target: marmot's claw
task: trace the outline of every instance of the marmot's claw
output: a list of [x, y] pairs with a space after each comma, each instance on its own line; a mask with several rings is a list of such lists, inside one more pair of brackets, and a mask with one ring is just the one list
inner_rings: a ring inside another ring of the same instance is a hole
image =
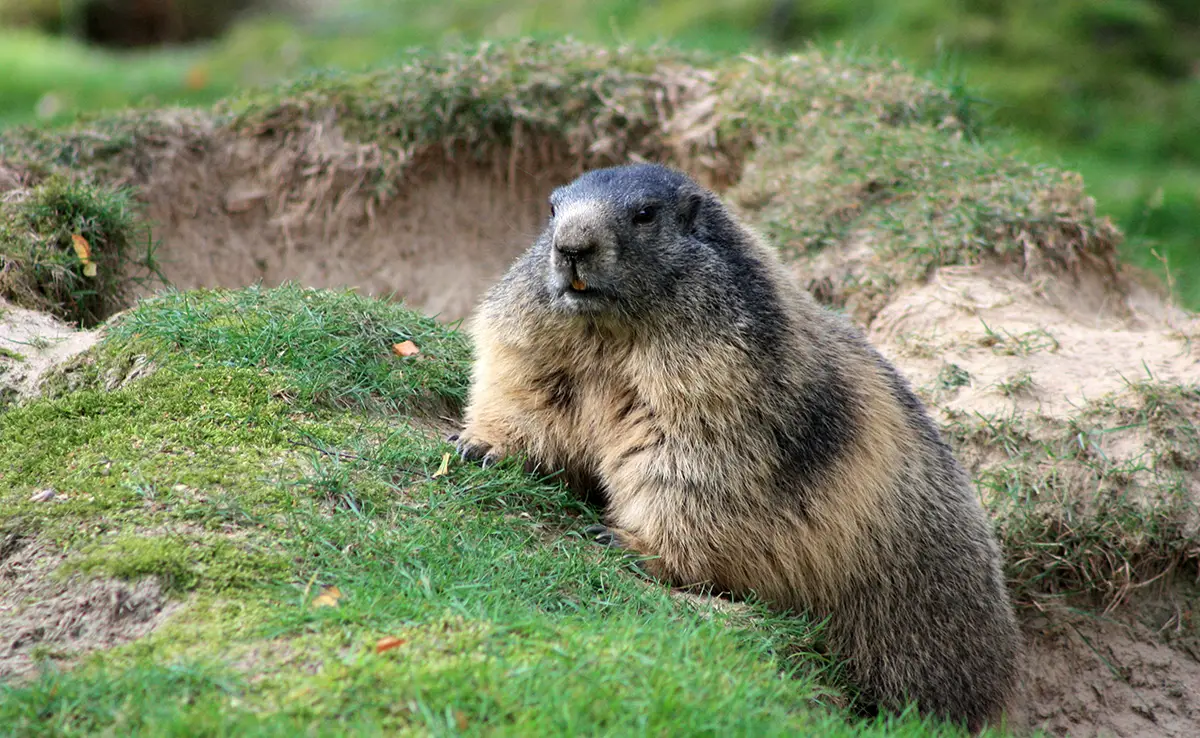
[[462, 460], [466, 462], [480, 461], [483, 468], [493, 466], [500, 462], [504, 456], [503, 450], [483, 441], [472, 440], [468, 437], [464, 437], [464, 433], [459, 433], [451, 437]]
[[460, 434], [456, 432], [449, 435], [445, 438], [445, 441], [452, 443], [459, 441]]
[[608, 547], [612, 547], [619, 548], [623, 547], [619, 537], [605, 525], [591, 525], [584, 529], [584, 533], [591, 538], [596, 543]]
[[460, 437], [456, 442], [456, 448], [460, 456], [463, 461], [474, 461], [485, 460], [485, 465], [489, 456], [494, 464], [495, 457], [491, 452], [492, 449], [491, 444], [464, 439]]

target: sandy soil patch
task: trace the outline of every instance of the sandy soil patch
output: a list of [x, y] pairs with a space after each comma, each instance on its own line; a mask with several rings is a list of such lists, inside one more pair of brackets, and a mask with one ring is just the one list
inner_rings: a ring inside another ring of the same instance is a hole
[[0, 299], [0, 407], [6, 395], [13, 399], [25, 398], [36, 394], [40, 382], [47, 372], [92, 347], [99, 339], [100, 331], [78, 330], [50, 315], [18, 307]]

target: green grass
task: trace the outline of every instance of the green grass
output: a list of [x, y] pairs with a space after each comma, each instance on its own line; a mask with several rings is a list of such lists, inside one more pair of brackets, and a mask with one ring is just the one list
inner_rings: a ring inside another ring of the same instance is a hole
[[[252, 369], [289, 378], [289, 393], [306, 406], [357, 407], [391, 411], [454, 411], [464, 399], [469, 354], [460, 337], [429, 317], [416, 314], [400, 305], [371, 299], [350, 291], [330, 292], [293, 288], [266, 290], [168, 292], [154, 299], [154, 308], [137, 311], [111, 329], [112, 340], [148, 345], [146, 350], [179, 351], [222, 367]], [[413, 340], [421, 354], [401, 359], [392, 354], [393, 344]]]
[[39, 120], [48, 123], [70, 120], [80, 111], [117, 109], [136, 104], [150, 105], [195, 104], [210, 102], [233, 89], [233, 80], [222, 80], [201, 89], [189, 89], [188, 72], [206, 55], [202, 50], [165, 52], [161, 51], [115, 54], [92, 49], [78, 43], [29, 31], [0, 28], [0, 68], [5, 72], [0, 94], [0, 127]]
[[[287, 286], [271, 290], [166, 294], [121, 317], [85, 367], [75, 367], [80, 387], [0, 413], [0, 442], [15, 465], [0, 472], [0, 530], [59, 541], [70, 553], [60, 575], [159, 576], [185, 608], [146, 639], [89, 657], [74, 670], [60, 670], [52, 647], [33, 680], [0, 686], [0, 721], [8, 735], [243, 735], [430, 733], [523, 735], [598, 733], [900, 735], [955, 734], [907, 717], [851, 724], [828, 704], [836, 669], [812, 650], [817, 631], [802, 620], [767, 614], [761, 607], [727, 613], [689, 604], [644, 581], [621, 555], [595, 547], [574, 532], [596, 518], [558, 486], [532, 481], [510, 461], [491, 471], [453, 462], [446, 476], [432, 476], [449, 446], [410, 423], [415, 386], [455, 407], [465, 383], [461, 336], [393, 303]], [[411, 337], [440, 358], [432, 361], [401, 360], [386, 351], [396, 337]], [[149, 374], [104, 391], [132, 356], [152, 356]], [[66, 492], [67, 500], [48, 505], [29, 501], [30, 491], [47, 487]], [[313, 608], [315, 593], [332, 584], [343, 593], [336, 607]], [[404, 639], [401, 647], [377, 655], [373, 645], [384, 636]], [[299, 362], [289, 348], [306, 347], [313, 361]]]
[[1082, 173], [1098, 203], [1099, 211], [1121, 224], [1126, 236], [1122, 252], [1128, 261], [1159, 275], [1177, 304], [1192, 310], [1200, 310], [1200, 235], [1200, 164], [1185, 163], [1141, 163], [1125, 158], [1101, 157], [1070, 148], [1062, 156], [1062, 164]]
[[796, 136], [762, 158], [769, 161], [746, 175], [732, 194], [753, 212], [763, 230], [789, 257], [805, 262], [832, 248], [841, 254], [866, 244], [878, 258], [848, 270], [851, 274], [830, 288], [834, 304], [846, 304], [866, 323], [899, 285], [924, 280], [937, 266], [998, 261], [1061, 272], [1075, 268], [1081, 247], [1096, 268], [1112, 269], [1118, 232], [1091, 211], [1081, 183], [1075, 175], [1012, 157], [1005, 147], [991, 143], [979, 144], [920, 121], [897, 126], [847, 114], [837, 118], [820, 117], [780, 128]]

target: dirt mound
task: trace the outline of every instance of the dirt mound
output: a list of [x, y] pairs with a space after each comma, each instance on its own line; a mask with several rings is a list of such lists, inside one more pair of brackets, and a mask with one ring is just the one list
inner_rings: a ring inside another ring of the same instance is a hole
[[[925, 283], [903, 287], [869, 324], [870, 339], [901, 368], [939, 415], [978, 489], [998, 515], [1018, 599], [1022, 601], [1027, 641], [1026, 688], [1015, 723], [1070, 736], [1191, 736], [1200, 728], [1200, 635], [1195, 596], [1175, 592], [1169, 613], [1146, 617], [1142, 594], [1146, 586], [1171, 582], [1176, 570], [1193, 570], [1200, 557], [1200, 409], [1200, 320], [1135, 285], [1097, 284], [1095, 274], [1051, 284], [1032, 283], [1015, 270], [995, 265], [942, 267]], [[1083, 592], [1096, 597], [1075, 610], [1046, 603]]]
[[168, 602], [157, 581], [152, 578], [130, 583], [109, 579], [74, 577], [59, 581], [53, 574], [67, 557], [48, 542], [8, 534], [0, 537], [0, 682], [19, 677], [35, 668], [37, 657], [68, 659], [93, 650], [109, 648], [144, 636], [164, 620], [177, 606]]
[[[146, 187], [148, 212], [165, 244], [157, 254], [164, 274], [176, 288], [238, 287], [257, 282], [273, 286], [289, 280], [313, 287], [352, 286], [374, 296], [396, 295], [427, 313], [451, 320], [466, 316], [477, 297], [530, 242], [540, 228], [550, 190], [578, 174], [576, 166], [545, 144], [501, 153], [492, 161], [480, 163], [432, 154], [413, 166], [409, 185], [394, 197], [379, 201], [367, 182], [371, 159], [381, 155], [376, 147], [349, 143], [336, 128], [309, 131], [304, 140], [235, 140], [212, 146], [201, 156], [185, 153], [162, 161]], [[279, 188], [283, 181], [298, 183], [294, 191]]]
[[[740, 181], [743, 165], [755, 172], [781, 172], [772, 140], [802, 136], [835, 148], [873, 132], [887, 137], [916, 125], [920, 135], [902, 134], [915, 159], [938, 154], [948, 133], [965, 130], [952, 114], [961, 107], [951, 94], [883, 60], [834, 61], [814, 52], [778, 58], [731, 58], [721, 62], [670, 50], [604, 49], [571, 42], [520, 41], [446, 53], [415, 54], [395, 69], [353, 78], [313, 78], [286, 90], [234, 100], [223, 110], [128, 113], [61, 132], [30, 130], [0, 134], [10, 180], [35, 190], [47, 171], [104, 189], [134, 186], [159, 246], [153, 254], [176, 287], [241, 286], [260, 280], [269, 286], [291, 278], [313, 286], [355, 286], [374, 294], [397, 294], [415, 306], [450, 320], [464, 316], [480, 290], [528, 243], [544, 219], [548, 191], [588, 168], [640, 159], [669, 161], [720, 190]], [[1097, 230], [1071, 190], [1063, 211], [1083, 218], [1080, 232], [1093, 237], [1095, 254], [1112, 247], [1106, 231]], [[0, 274], [28, 272], [36, 261], [0, 240]], [[837, 177], [877, 155], [861, 147], [809, 179]], [[63, 268], [72, 266], [72, 232], [60, 228], [54, 242], [67, 253]], [[29, 212], [10, 219], [18, 241], [27, 237]], [[819, 180], [782, 190], [828, 192]], [[770, 220], [802, 220], [792, 211]], [[914, 179], [902, 171], [891, 180]], [[846, 221], [848, 211], [828, 215]]]
[[870, 339], [890, 354], [915, 384], [923, 386], [940, 407], [954, 411], [988, 414], [1034, 413], [1055, 418], [1073, 417], [1088, 402], [1120, 390], [1135, 381], [1150, 380], [1171, 384], [1200, 383], [1200, 350], [1192, 344], [1200, 334], [1200, 317], [1176, 310], [1142, 292], [1115, 295], [1110, 285], [1090, 285], [1053, 295], [1006, 270], [986, 265], [977, 267], [945, 267], [936, 271], [927, 283], [904, 287], [870, 324]]

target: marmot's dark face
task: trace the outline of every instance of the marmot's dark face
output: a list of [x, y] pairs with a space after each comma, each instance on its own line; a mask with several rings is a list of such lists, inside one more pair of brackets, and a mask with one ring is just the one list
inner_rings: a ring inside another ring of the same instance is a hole
[[546, 284], [552, 307], [571, 313], [596, 314], [615, 311], [627, 316], [642, 314], [673, 286], [690, 262], [689, 251], [698, 245], [689, 237], [703, 191], [685, 175], [657, 165], [636, 165], [591, 171], [551, 194], [551, 218], [535, 249], [544, 259]]

